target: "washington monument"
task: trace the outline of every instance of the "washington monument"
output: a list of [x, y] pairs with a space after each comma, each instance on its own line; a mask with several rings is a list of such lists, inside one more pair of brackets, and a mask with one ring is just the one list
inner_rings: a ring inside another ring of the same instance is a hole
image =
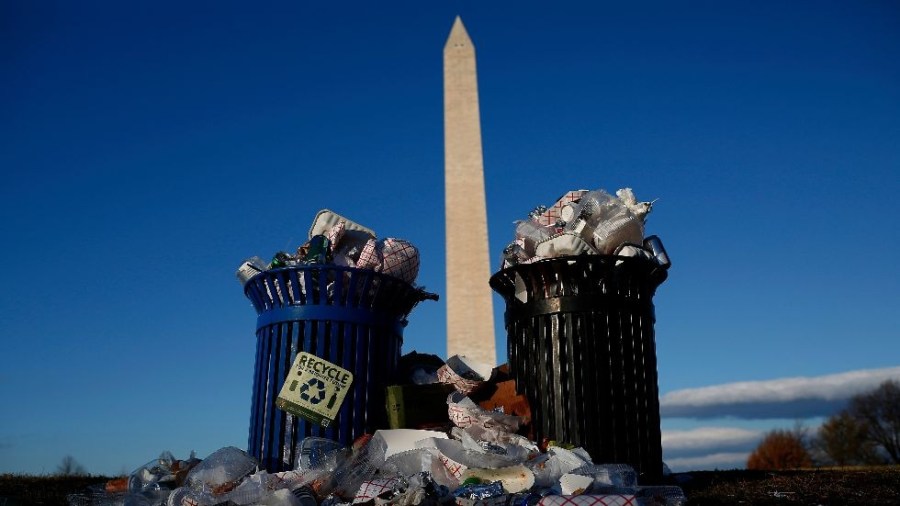
[[496, 357], [492, 300], [492, 293], [488, 283], [490, 272], [479, 106], [474, 46], [461, 20], [457, 16], [443, 51], [444, 77], [445, 196], [447, 287], [447, 357], [460, 354], [491, 365], [496, 365]]

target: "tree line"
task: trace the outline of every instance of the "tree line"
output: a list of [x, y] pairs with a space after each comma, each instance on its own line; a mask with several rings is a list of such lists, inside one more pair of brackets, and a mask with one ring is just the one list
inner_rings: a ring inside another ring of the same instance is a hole
[[856, 466], [900, 464], [900, 383], [889, 379], [870, 392], [861, 393], [851, 398], [846, 408], [827, 419], [813, 436], [806, 429], [799, 425], [791, 429], [777, 429], [767, 433], [757, 447], [750, 455], [747, 462], [747, 469], [793, 469], [819, 465]]

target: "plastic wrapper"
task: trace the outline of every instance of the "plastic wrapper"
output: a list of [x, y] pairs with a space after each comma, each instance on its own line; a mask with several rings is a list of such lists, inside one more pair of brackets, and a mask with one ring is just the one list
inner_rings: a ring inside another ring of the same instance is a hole
[[276, 490], [281, 488], [270, 482], [270, 475], [264, 471], [260, 471], [245, 478], [232, 490], [216, 498], [217, 502], [229, 502], [239, 506], [243, 506], [261, 503]]
[[[199, 462], [193, 455], [186, 461], [178, 460], [170, 452], [165, 451], [156, 459], [135, 470], [127, 479], [125, 490], [124, 502], [135, 504], [142, 503], [146, 500], [148, 504], [155, 505], [165, 503], [172, 490], [177, 488], [181, 485], [189, 471]], [[121, 483], [115, 486], [121, 490]]]
[[387, 459], [379, 474], [386, 476], [392, 476], [407, 477], [427, 473], [430, 479], [440, 486], [447, 488], [455, 488], [458, 484], [458, 478], [451, 473], [440, 458], [440, 451], [430, 446], [429, 448], [419, 448], [393, 455]]
[[[505, 454], [512, 459], [519, 461], [526, 461], [536, 456], [540, 453], [540, 449], [534, 442], [523, 436], [502, 430], [491, 428], [487, 428], [481, 425], [470, 425], [464, 429], [454, 428], [451, 433], [456, 434], [458, 430], [463, 430], [472, 438], [483, 443], [488, 442], [500, 446], [505, 450]], [[462, 435], [456, 439], [462, 440]]]
[[[353, 498], [363, 482], [372, 479], [385, 462], [385, 448], [384, 443], [372, 438], [363, 436], [354, 443], [354, 450], [352, 454], [340, 462], [336, 470], [332, 473], [329, 487], [338, 496], [345, 499]], [[317, 491], [320, 496], [325, 495], [325, 488]]]
[[460, 441], [441, 439], [432, 439], [429, 444], [433, 444], [439, 452], [438, 459], [447, 469], [450, 475], [459, 480], [467, 468], [497, 468], [510, 466], [518, 463], [505, 456], [466, 449]]
[[324, 470], [330, 472], [336, 468], [338, 453], [345, 448], [341, 443], [330, 439], [311, 436], [303, 439], [297, 446], [296, 451], [300, 457], [295, 461], [295, 470]]
[[637, 486], [637, 474], [635, 470], [632, 466], [625, 464], [586, 464], [570, 471], [571, 473], [591, 477], [595, 485], [608, 485], [620, 487], [633, 487]]
[[381, 474], [387, 476], [397, 476], [404, 477], [413, 475], [422, 472], [427, 472], [431, 470], [432, 463], [435, 459], [435, 452], [429, 448], [420, 448], [394, 454], [387, 458], [384, 465], [381, 470]]
[[500, 481], [478, 484], [471, 484], [463, 485], [453, 492], [453, 495], [458, 498], [465, 498], [475, 500], [501, 496], [505, 494], [503, 486]]
[[387, 499], [383, 498], [375, 498], [375, 504], [389, 504], [393, 506], [398, 506], [437, 505], [443, 498], [448, 497], [450, 493], [447, 487], [437, 484], [428, 472], [422, 472], [411, 475], [405, 480], [399, 480], [400, 486], [396, 489], [393, 496]]
[[460, 441], [465, 449], [480, 453], [491, 454], [503, 457], [511, 463], [517, 463], [524, 462], [539, 452], [536, 447], [527, 447], [520, 444], [521, 440], [528, 441], [524, 438], [507, 432], [486, 428], [476, 425], [472, 425], [464, 429], [455, 426], [451, 431], [453, 438]]
[[225, 494], [235, 488], [243, 478], [252, 473], [257, 467], [257, 461], [241, 450], [235, 447], [224, 447], [214, 452], [193, 468], [186, 478], [186, 485], [196, 491], [206, 492], [214, 496]]
[[602, 190], [596, 190], [584, 194], [575, 209], [576, 218], [566, 224], [565, 230], [579, 235], [590, 244], [601, 254], [612, 254], [617, 247], [624, 243], [641, 244], [643, 240], [643, 221], [635, 216], [627, 206], [619, 199]]
[[521, 245], [527, 257], [535, 256], [536, 245], [550, 238], [556, 231], [539, 223], [531, 219], [527, 219], [516, 222], [515, 235], [516, 243]]
[[260, 506], [301, 506], [301, 501], [288, 490], [284, 489], [280, 489], [272, 492], [264, 497], [259, 502], [253, 503]]
[[632, 189], [630, 188], [625, 188], [617, 190], [616, 195], [622, 204], [636, 217], [642, 222], [646, 221], [646, 217], [650, 212], [655, 201], [647, 202], [641, 202], [637, 200]]
[[530, 468], [535, 476], [535, 484], [541, 487], [550, 487], [556, 484], [563, 475], [586, 464], [590, 463], [577, 453], [558, 447], [550, 447], [546, 453], [542, 454], [527, 462], [526, 466]]

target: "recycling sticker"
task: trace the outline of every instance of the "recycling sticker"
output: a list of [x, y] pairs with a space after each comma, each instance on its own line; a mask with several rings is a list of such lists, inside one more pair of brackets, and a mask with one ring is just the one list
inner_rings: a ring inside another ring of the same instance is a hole
[[285, 411], [326, 427], [334, 420], [353, 381], [353, 376], [351, 372], [307, 352], [299, 352], [276, 400], [276, 405]]

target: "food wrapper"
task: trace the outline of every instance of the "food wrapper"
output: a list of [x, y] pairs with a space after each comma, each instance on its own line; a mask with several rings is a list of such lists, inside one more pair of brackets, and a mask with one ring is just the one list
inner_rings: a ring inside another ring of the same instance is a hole
[[538, 506], [639, 506], [638, 502], [634, 495], [616, 494], [608, 495], [549, 495], [544, 497], [538, 502]]
[[493, 428], [509, 432], [516, 432], [523, 422], [523, 418], [518, 416], [510, 415], [495, 411], [487, 411], [476, 404], [468, 397], [459, 392], [453, 392], [448, 397], [448, 414], [450, 419], [457, 427], [464, 428], [474, 425], [479, 425], [486, 428]]
[[336, 249], [336, 245], [343, 239], [344, 233], [346, 229], [346, 221], [341, 220], [325, 234], [333, 253]]
[[418, 274], [419, 268], [419, 254], [417, 249], [407, 241], [401, 239], [391, 238], [387, 238], [382, 241], [381, 247], [382, 265], [381, 273], [393, 276], [402, 280], [409, 284], [413, 284]]
[[543, 226], [550, 227], [556, 226], [560, 220], [569, 221], [564, 215], [564, 209], [571, 208], [570, 204], [577, 202], [584, 194], [588, 193], [588, 190], [574, 190], [566, 193], [556, 201], [556, 203], [550, 207], [535, 220]]
[[360, 486], [353, 501], [354, 504], [366, 502], [377, 498], [385, 494], [392, 495], [399, 485], [399, 481], [394, 478], [380, 478], [364, 481]]
[[363, 246], [356, 263], [356, 267], [362, 269], [369, 269], [377, 272], [381, 270], [383, 264], [383, 260], [380, 252], [377, 246], [377, 242], [373, 239], [368, 239]]
[[491, 374], [493, 368], [492, 365], [483, 363], [469, 358], [463, 355], [454, 355], [447, 360], [446, 364], [439, 368], [437, 372], [438, 381], [442, 383], [448, 383], [453, 385], [460, 392], [466, 396], [482, 387]]
[[460, 478], [464, 481], [470, 478], [477, 478], [484, 482], [500, 482], [506, 493], [517, 493], [527, 491], [534, 485], [534, 475], [532, 471], [523, 465], [516, 465], [494, 469], [476, 468], [470, 468], [463, 472]]
[[310, 239], [316, 235], [322, 235], [326, 234], [343, 221], [345, 233], [349, 235], [360, 234], [373, 238], [377, 237], [374, 231], [355, 222], [328, 209], [324, 209], [318, 212], [309, 231], [308, 237]]

